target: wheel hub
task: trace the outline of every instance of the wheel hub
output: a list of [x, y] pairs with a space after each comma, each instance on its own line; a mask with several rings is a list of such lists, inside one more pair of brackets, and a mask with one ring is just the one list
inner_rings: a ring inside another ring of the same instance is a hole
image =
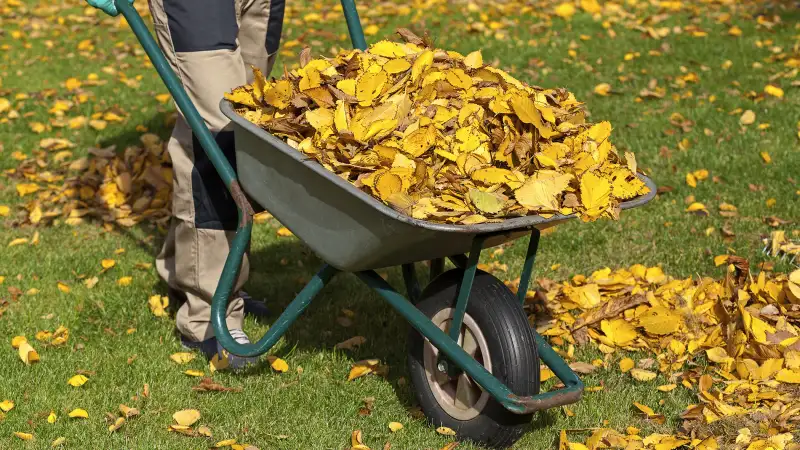
[[[439, 351], [426, 339], [423, 358], [427, 379], [431, 390], [439, 405], [452, 417], [458, 420], [470, 420], [478, 416], [486, 405], [490, 396], [464, 372], [459, 370], [454, 377], [450, 375], [455, 367], [451, 367], [449, 362], [439, 355]], [[474, 319], [467, 313], [464, 317], [461, 332], [458, 339], [458, 344], [471, 356], [491, 373], [491, 360], [486, 339]], [[454, 308], [446, 308], [438, 312], [431, 321], [446, 333], [448, 333]]]

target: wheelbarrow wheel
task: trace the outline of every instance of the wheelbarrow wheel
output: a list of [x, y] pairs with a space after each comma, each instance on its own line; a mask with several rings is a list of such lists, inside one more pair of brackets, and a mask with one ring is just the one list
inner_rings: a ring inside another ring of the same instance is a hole
[[[531, 414], [521, 415], [510, 412], [483, 390], [465, 372], [453, 378], [438, 369], [438, 350], [412, 327], [408, 341], [408, 366], [418, 402], [423, 412], [434, 426], [444, 426], [453, 429], [461, 439], [468, 439], [493, 448], [504, 448], [510, 446], [520, 438], [530, 424]], [[500, 280], [483, 271], [477, 271], [463, 323], [459, 345], [516, 394], [522, 396], [537, 395], [540, 387], [538, 356], [532, 331], [519, 301]], [[463, 273], [462, 269], [453, 269], [439, 276], [423, 291], [418, 308], [445, 332], [449, 331], [449, 326]]]

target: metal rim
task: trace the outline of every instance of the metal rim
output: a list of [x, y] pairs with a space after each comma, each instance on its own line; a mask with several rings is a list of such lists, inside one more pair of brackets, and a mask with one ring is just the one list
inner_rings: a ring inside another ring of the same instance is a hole
[[[486, 392], [465, 373], [453, 378], [438, 369], [437, 362], [439, 351], [426, 339], [424, 343], [423, 362], [429, 387], [437, 402], [447, 414], [455, 419], [465, 421], [470, 420], [478, 416], [485, 407], [489, 399], [490, 395]], [[483, 365], [491, 374], [492, 370], [491, 360], [486, 339], [475, 321], [469, 314], [464, 314], [462, 332], [459, 337], [458, 344], [479, 363]], [[445, 308], [432, 317], [432, 323], [447, 333], [454, 308]]]

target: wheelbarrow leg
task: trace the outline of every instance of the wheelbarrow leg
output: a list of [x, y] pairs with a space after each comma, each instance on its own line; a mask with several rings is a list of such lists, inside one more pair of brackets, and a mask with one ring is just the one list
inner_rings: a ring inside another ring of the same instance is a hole
[[429, 282], [436, 278], [444, 272], [444, 262], [445, 264], [444, 258], [438, 258], [430, 261], [430, 269]]
[[526, 299], [528, 289], [532, 275], [536, 255], [540, 239], [540, 231], [536, 228], [534, 228], [531, 234], [527, 250], [526, 257], [521, 275], [517, 294], [521, 303], [524, 304]]
[[415, 263], [402, 264], [402, 272], [409, 300], [413, 303], [417, 303], [421, 296], [421, 289], [417, 279]]

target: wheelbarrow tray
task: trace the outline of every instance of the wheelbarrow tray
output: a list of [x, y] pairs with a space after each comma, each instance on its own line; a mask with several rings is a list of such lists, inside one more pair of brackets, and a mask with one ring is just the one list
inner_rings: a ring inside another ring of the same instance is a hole
[[[474, 238], [479, 235], [492, 235], [484, 241], [484, 248], [492, 247], [530, 233], [531, 228], [543, 229], [577, 216], [556, 214], [549, 218], [533, 215], [506, 219], [501, 222], [472, 225], [441, 224], [415, 219], [397, 211], [359, 189], [273, 135], [237, 114], [229, 101], [223, 99], [220, 105], [222, 113], [231, 120], [235, 138], [237, 174], [243, 190], [304, 242], [322, 259], [339, 270], [351, 272], [374, 269], [461, 254], [469, 252]], [[621, 204], [623, 210], [647, 203], [655, 194], [655, 185], [648, 177], [638, 174], [651, 190], [648, 194]]]

